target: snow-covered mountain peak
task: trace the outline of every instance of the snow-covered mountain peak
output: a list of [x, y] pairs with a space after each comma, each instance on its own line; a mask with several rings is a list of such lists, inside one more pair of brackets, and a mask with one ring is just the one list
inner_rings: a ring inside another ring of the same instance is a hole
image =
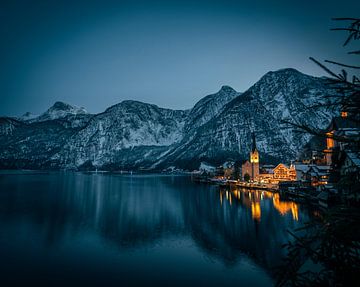
[[235, 90], [231, 87], [227, 85], [223, 85], [219, 91], [219, 93], [223, 92], [224, 93], [232, 93], [237, 91]]
[[49, 108], [47, 112], [51, 112], [62, 111], [74, 114], [84, 114], [88, 112], [82, 107], [78, 107], [74, 105], [70, 105], [70, 104], [59, 101], [58, 101], [54, 103], [54, 105]]
[[[233, 161], [246, 159], [249, 152], [252, 132], [256, 133], [256, 139], [262, 162], [276, 163], [296, 158], [297, 154], [310, 139], [309, 135], [296, 133], [291, 129], [286, 129], [282, 123], [284, 119], [318, 127], [326, 127], [334, 113], [323, 108], [314, 109], [314, 105], [322, 96], [331, 95], [335, 91], [327, 83], [326, 79], [306, 75], [294, 69], [282, 69], [267, 73], [244, 93], [240, 93], [225, 84], [215, 93], [206, 96], [197, 102], [191, 110], [175, 110], [162, 108], [155, 105], [132, 100], [125, 100], [96, 115], [87, 114], [84, 109], [61, 102], [57, 102], [39, 117], [25, 120], [4, 119], [0, 124], [0, 164], [12, 166], [16, 157], [20, 166], [33, 165], [37, 167], [48, 166], [70, 168], [78, 168], [87, 164], [106, 169], [137, 168], [152, 168], [161, 169], [173, 166], [191, 169], [198, 168], [201, 162], [206, 162], [215, 166], [229, 160]], [[30, 113], [23, 116], [28, 118], [33, 117]]]
[[59, 101], [57, 101], [45, 112], [38, 117], [31, 120], [34, 121], [42, 121], [58, 119], [64, 118], [68, 116], [69, 116], [85, 115], [89, 113], [82, 107], [78, 107], [74, 105], [72, 105]]
[[194, 107], [190, 110], [187, 121], [185, 127], [185, 132], [195, 131], [199, 127], [220, 113], [226, 104], [241, 94], [229, 86], [224, 85], [217, 93], [206, 96], [196, 103]]
[[134, 100], [123, 100], [121, 102], [111, 106], [105, 110], [106, 114], [108, 112], [113, 112], [123, 110], [130, 110], [140, 108], [140, 109], [147, 108], [153, 108], [158, 109], [159, 107], [153, 104], [146, 103]]
[[19, 119], [25, 121], [31, 120], [36, 118], [40, 115], [36, 115], [30, 112], [27, 112], [23, 114]]
[[308, 75], [302, 73], [295, 69], [291, 68], [287, 68], [278, 70], [274, 71], [271, 71], [265, 74], [254, 86], [265, 85], [275, 85], [279, 87], [301, 86], [302, 88], [307, 85], [313, 86], [314, 85], [322, 85], [321, 79], [315, 77]]
[[306, 75], [302, 73], [301, 72], [294, 68], [281, 68], [283, 69], [279, 69], [274, 71], [270, 71], [264, 75], [268, 74], [272, 74], [270, 73], [277, 74], [295, 74]]

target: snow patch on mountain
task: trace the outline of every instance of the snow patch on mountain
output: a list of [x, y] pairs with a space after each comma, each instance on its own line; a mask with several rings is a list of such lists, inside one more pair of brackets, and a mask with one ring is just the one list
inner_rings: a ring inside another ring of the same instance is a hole
[[[158, 106], [135, 101], [124, 101], [119, 104], [113, 106], [109, 108], [104, 112], [93, 117], [85, 128], [81, 130], [73, 137], [69, 141], [59, 156], [65, 165], [70, 164], [78, 165], [90, 159], [95, 165], [103, 165], [112, 158], [116, 158], [121, 151], [146, 146], [154, 147], [159, 146], [168, 146], [181, 141], [183, 135], [182, 131], [186, 120], [187, 112], [183, 111], [177, 111], [160, 108]], [[148, 156], [149, 152], [144, 154]]]
[[84, 115], [88, 114], [88, 113], [85, 108], [81, 107], [79, 107], [62, 102], [58, 101], [45, 112], [39, 116], [26, 119], [32, 122], [38, 122], [52, 120], [64, 118], [68, 116]]
[[214, 172], [216, 169], [217, 168], [205, 162], [201, 162], [199, 168], [197, 168], [201, 171], [210, 172]]
[[225, 105], [233, 99], [241, 94], [232, 88], [228, 86], [222, 86], [220, 90], [217, 93], [209, 95], [203, 98], [195, 104], [195, 105], [191, 110], [188, 116], [185, 127], [185, 132], [190, 133], [194, 131], [199, 127], [204, 124], [217, 115], [221, 112]]
[[61, 102], [57, 102], [44, 113], [37, 117], [28, 116], [20, 120], [8, 118], [0, 118], [0, 161], [3, 167], [47, 167], [62, 168], [97, 167], [107, 169], [165, 169], [170, 166], [187, 169], [198, 169], [201, 162], [214, 166], [229, 160], [233, 161], [247, 159], [250, 150], [251, 134], [255, 133], [261, 161], [272, 163], [294, 159], [309, 140], [311, 135], [297, 133], [283, 125], [282, 120], [294, 121], [321, 128], [327, 125], [334, 113], [322, 107], [314, 108], [321, 96], [335, 93], [326, 83], [326, 79], [307, 76], [293, 69], [285, 69], [267, 73], [258, 82], [242, 94], [225, 85], [216, 93], [204, 97], [190, 110], [174, 110], [161, 108], [155, 105], [128, 100], [110, 107], [102, 113], [94, 115], [88, 114], [84, 109]]
[[36, 118], [40, 116], [39, 115], [31, 113], [32, 112], [26, 112], [26, 113], [22, 115], [19, 119], [23, 121], [28, 121]]

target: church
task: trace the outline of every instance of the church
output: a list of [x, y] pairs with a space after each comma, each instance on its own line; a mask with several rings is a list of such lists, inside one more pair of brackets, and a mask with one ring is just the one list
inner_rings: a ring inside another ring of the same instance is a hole
[[250, 161], [248, 160], [244, 163], [242, 165], [242, 179], [245, 180], [249, 180], [253, 181], [259, 178], [260, 171], [259, 162], [259, 153], [256, 146], [255, 135], [256, 134], [252, 133], [252, 147], [250, 153]]

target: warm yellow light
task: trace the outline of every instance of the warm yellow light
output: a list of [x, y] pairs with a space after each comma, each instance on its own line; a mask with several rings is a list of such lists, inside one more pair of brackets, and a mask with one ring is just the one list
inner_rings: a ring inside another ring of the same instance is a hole
[[257, 150], [253, 151], [255, 152], [251, 152], [250, 157], [250, 162], [253, 163], [259, 163], [259, 154]]
[[341, 117], [345, 118], [346, 116], [347, 118], [348, 114], [346, 111], [342, 111], [341, 113]]
[[297, 221], [298, 219], [298, 206], [296, 203], [292, 202], [284, 202], [280, 201], [279, 194], [274, 194], [273, 201], [274, 206], [278, 211], [281, 215], [284, 215], [291, 211], [293, 219]]
[[298, 205], [292, 202], [291, 209], [292, 215], [294, 220], [298, 221]]
[[251, 207], [252, 214], [252, 218], [258, 221], [260, 221], [261, 217], [261, 210], [260, 203], [258, 202], [252, 202]]

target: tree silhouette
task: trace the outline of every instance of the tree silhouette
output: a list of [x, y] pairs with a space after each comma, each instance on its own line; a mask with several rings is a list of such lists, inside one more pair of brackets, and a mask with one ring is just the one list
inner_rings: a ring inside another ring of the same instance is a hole
[[[289, 233], [293, 236], [294, 240], [284, 245], [288, 253], [283, 266], [280, 266], [278, 271], [277, 286], [291, 285], [296, 286], [351, 286], [357, 283], [360, 270], [360, 212], [359, 207], [338, 204], [317, 217], [310, 223], [301, 228]], [[335, 109], [347, 112], [349, 120], [355, 123], [360, 123], [360, 83], [358, 74], [360, 67], [355, 65], [340, 63], [336, 61], [326, 60], [324, 64], [311, 57], [310, 59], [322, 68], [329, 76], [328, 81], [337, 91], [336, 95], [326, 96], [326, 104], [329, 109]], [[360, 40], [360, 19], [352, 18], [335, 18], [334, 21], [348, 24], [344, 27], [330, 29], [334, 31], [346, 31], [348, 35], [343, 45], [347, 47], [348, 43]], [[299, 131], [309, 133], [313, 135], [325, 137], [327, 136], [325, 131], [294, 122], [284, 122]], [[359, 148], [359, 133], [355, 137], [339, 136], [333, 138], [339, 142], [346, 142]], [[326, 65], [333, 65], [341, 68], [341, 72], [337, 74]], [[348, 178], [350, 184], [355, 186], [359, 184], [356, 177]], [[348, 51], [349, 55], [360, 56], [360, 50]]]
[[[310, 108], [314, 108], [324, 106], [330, 109], [338, 111], [340, 110], [348, 113], [348, 120], [360, 125], [360, 66], [351, 64], [346, 64], [331, 60], [326, 60], [322, 63], [312, 57], [309, 59], [322, 68], [328, 76], [327, 79], [327, 84], [337, 92], [333, 95], [325, 95], [320, 97], [318, 103]], [[354, 18], [334, 18], [333, 20], [338, 22], [347, 23], [348, 25], [344, 27], [330, 29], [333, 31], [344, 31], [349, 33], [343, 45], [345, 48], [352, 42], [357, 44], [360, 37], [360, 19]], [[309, 126], [299, 122], [295, 122], [284, 120], [283, 123], [299, 132], [303, 132], [326, 138], [327, 136], [325, 131], [319, 128]], [[338, 135], [333, 138], [339, 142], [358, 143], [359, 139], [355, 137], [339, 136]], [[355, 56], [360, 56], [360, 50], [352, 50], [347, 52], [347, 54]], [[341, 68], [341, 72], [337, 73], [328, 67], [328, 64], [336, 67]]]
[[250, 175], [247, 173], [245, 173], [244, 178], [245, 181], [248, 182], [250, 181]]

